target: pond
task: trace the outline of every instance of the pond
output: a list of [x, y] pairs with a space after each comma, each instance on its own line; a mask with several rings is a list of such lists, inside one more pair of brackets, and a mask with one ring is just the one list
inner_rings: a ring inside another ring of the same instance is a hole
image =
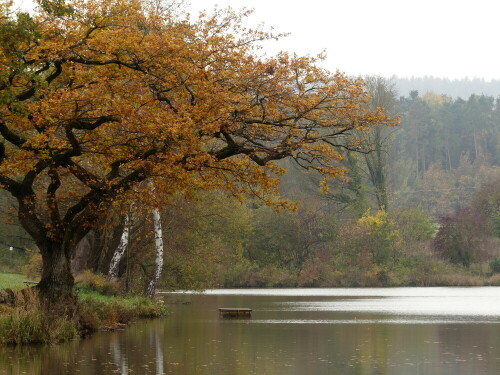
[[[66, 344], [53, 346], [0, 348], [0, 374], [121, 374], [234, 375], [261, 374], [265, 375], [434, 374], [467, 375], [500, 374], [500, 288], [494, 287], [474, 288], [298, 289], [209, 290], [202, 294], [190, 293], [162, 293], [172, 312], [168, 318], [139, 322], [122, 331], [97, 333], [91, 337]], [[218, 307], [240, 307], [253, 309], [251, 319], [219, 319]]]

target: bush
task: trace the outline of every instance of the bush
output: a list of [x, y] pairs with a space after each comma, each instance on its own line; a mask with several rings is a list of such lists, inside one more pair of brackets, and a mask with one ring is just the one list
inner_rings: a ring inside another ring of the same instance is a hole
[[82, 290], [94, 291], [107, 296], [115, 296], [119, 295], [121, 291], [121, 287], [119, 282], [114, 280], [109, 280], [105, 275], [96, 274], [89, 270], [86, 270], [80, 274], [75, 277], [75, 282], [76, 286]]
[[42, 308], [35, 287], [15, 292], [16, 308], [0, 304], [0, 344], [29, 344], [40, 343], [44, 344], [64, 342], [100, 329], [113, 329], [120, 328], [134, 320], [141, 318], [151, 318], [163, 316], [167, 314], [166, 306], [161, 301], [155, 301], [145, 297], [114, 297], [104, 296], [92, 291], [81, 291], [79, 298], [79, 305], [73, 317], [63, 316], [56, 316], [52, 311], [48, 311]]
[[423, 241], [430, 240], [435, 235], [436, 229], [432, 222], [430, 217], [420, 208], [416, 208], [412, 209], [400, 209], [394, 213], [393, 217], [392, 217], [402, 238], [406, 244], [411, 244], [417, 241]]
[[381, 265], [394, 258], [399, 244], [400, 237], [399, 233], [395, 228], [394, 222], [389, 219], [387, 212], [383, 210], [379, 210], [374, 216], [367, 212], [358, 220], [358, 224], [362, 230], [362, 242], [363, 248], [371, 254], [372, 262], [378, 265]]
[[481, 260], [486, 256], [484, 246], [487, 235], [485, 232], [485, 219], [482, 214], [470, 208], [464, 208], [456, 211], [454, 215], [440, 218], [440, 228], [433, 242], [433, 246], [436, 252], [444, 259], [456, 264], [460, 264], [468, 268], [473, 263]]

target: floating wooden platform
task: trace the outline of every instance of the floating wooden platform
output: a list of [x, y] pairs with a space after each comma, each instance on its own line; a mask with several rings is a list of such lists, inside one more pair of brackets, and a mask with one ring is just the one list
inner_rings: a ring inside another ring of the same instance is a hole
[[251, 316], [252, 309], [248, 308], [219, 308], [219, 316], [223, 318], [250, 318]]

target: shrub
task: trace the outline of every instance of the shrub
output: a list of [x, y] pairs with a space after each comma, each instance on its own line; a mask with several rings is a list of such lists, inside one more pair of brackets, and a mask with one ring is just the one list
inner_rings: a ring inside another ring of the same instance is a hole
[[75, 277], [75, 283], [77, 287], [83, 290], [89, 290], [97, 292], [104, 295], [111, 296], [115, 296], [119, 295], [121, 291], [121, 287], [118, 281], [110, 280], [104, 275], [96, 274], [89, 270], [86, 270], [80, 274]]
[[395, 212], [393, 216], [393, 219], [400, 234], [405, 243], [412, 243], [416, 241], [423, 241], [430, 240], [435, 235], [436, 229], [432, 222], [430, 217], [420, 208], [416, 208], [412, 209], [401, 209]]
[[433, 247], [438, 254], [444, 259], [448, 260], [453, 263], [460, 264], [469, 268], [472, 263], [483, 259], [485, 255], [484, 248], [485, 239], [487, 238], [485, 231], [485, 217], [478, 212], [470, 208], [459, 209], [453, 216], [440, 217], [440, 228], [433, 242]]
[[51, 310], [42, 309], [36, 288], [29, 288], [15, 292], [16, 307], [12, 307], [5, 305], [0, 305], [0, 344], [31, 344], [38, 343], [47, 344], [67, 341], [100, 329], [114, 329], [119, 328], [136, 319], [160, 317], [167, 314], [166, 306], [161, 301], [157, 301], [144, 297], [119, 297], [105, 296], [93, 291], [82, 291], [79, 296], [79, 303], [75, 313], [72, 317], [57, 315]]
[[358, 220], [358, 224], [363, 230], [363, 248], [367, 250], [371, 253], [373, 263], [378, 264], [383, 264], [395, 256], [400, 237], [399, 233], [395, 228], [394, 222], [389, 219], [387, 212], [383, 210], [379, 210], [374, 216], [367, 212]]
[[488, 279], [488, 283], [487, 284], [491, 286], [500, 286], [500, 274], [494, 274]]

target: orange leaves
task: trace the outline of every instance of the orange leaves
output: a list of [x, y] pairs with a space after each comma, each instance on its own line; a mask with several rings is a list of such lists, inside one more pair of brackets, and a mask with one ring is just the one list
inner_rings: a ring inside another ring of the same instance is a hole
[[[358, 147], [351, 136], [377, 125], [389, 125], [395, 122], [380, 109], [368, 110], [368, 97], [361, 80], [352, 79], [339, 72], [333, 74], [314, 65], [321, 57], [303, 57], [281, 53], [273, 58], [260, 58], [255, 52], [260, 42], [278, 37], [260, 30], [245, 29], [241, 25], [245, 12], [239, 14], [229, 10], [218, 10], [212, 15], [203, 15], [196, 21], [156, 11], [149, 2], [140, 0], [76, 0], [68, 2], [74, 9], [73, 15], [58, 15], [41, 12], [35, 18], [40, 39], [26, 46], [23, 53], [29, 63], [23, 72], [11, 68], [12, 84], [4, 89], [0, 98], [7, 97], [7, 102], [0, 102], [0, 118], [12, 132], [27, 137], [27, 143], [21, 146], [7, 141], [6, 156], [0, 172], [11, 176], [31, 172], [41, 160], [48, 162], [37, 165], [40, 192], [47, 188], [47, 169], [50, 165], [60, 172], [61, 186], [55, 196], [69, 206], [99, 187], [92, 196], [97, 206], [123, 199], [130, 199], [129, 194], [140, 196], [140, 182], [148, 178], [154, 179], [158, 196], [167, 197], [175, 192], [193, 189], [224, 189], [234, 195], [247, 194], [259, 196], [270, 202], [277, 190], [279, 178], [285, 172], [273, 162], [291, 156], [301, 165], [329, 177], [341, 175], [343, 171], [336, 166], [342, 154], [337, 147]], [[10, 61], [11, 56], [0, 55], [0, 61]], [[17, 106], [22, 107], [24, 112], [13, 110]]]

